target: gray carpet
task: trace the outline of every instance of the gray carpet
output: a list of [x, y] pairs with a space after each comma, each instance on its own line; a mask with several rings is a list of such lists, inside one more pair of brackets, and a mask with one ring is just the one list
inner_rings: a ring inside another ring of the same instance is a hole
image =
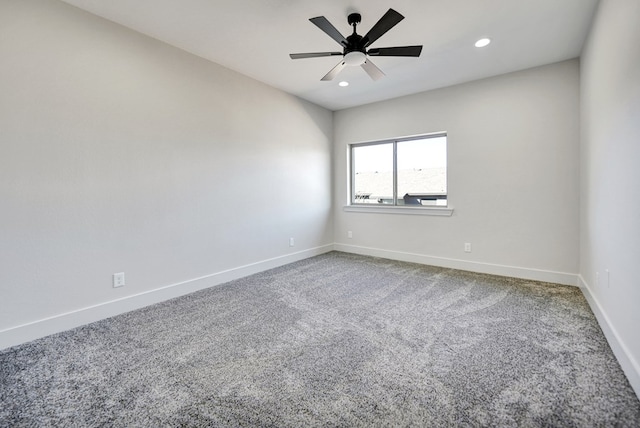
[[291, 426], [482, 426], [579, 427], [640, 426], [640, 403], [622, 372], [582, 294], [577, 288], [452, 270], [333, 252], [9, 349], [0, 352], [0, 426]]

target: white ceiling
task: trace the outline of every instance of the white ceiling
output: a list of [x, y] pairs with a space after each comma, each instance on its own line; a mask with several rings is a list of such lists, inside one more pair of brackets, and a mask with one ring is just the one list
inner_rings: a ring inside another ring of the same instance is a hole
[[[62, 0], [68, 3], [209, 60], [332, 110], [337, 110], [578, 57], [589, 28], [598, 0], [279, 0]], [[424, 45], [420, 58], [388, 57], [372, 58], [387, 76], [375, 82], [359, 67], [348, 67], [332, 82], [320, 82], [321, 78], [340, 61], [340, 56], [291, 60], [288, 53], [341, 51], [338, 44], [309, 21], [313, 17], [324, 15], [345, 37], [352, 31], [345, 17], [354, 11], [362, 14], [362, 20], [357, 32], [363, 36], [390, 7], [406, 17], [370, 47]], [[483, 36], [493, 39], [488, 48], [474, 48], [474, 42]], [[351, 85], [345, 88], [337, 86], [340, 80], [348, 80]]]

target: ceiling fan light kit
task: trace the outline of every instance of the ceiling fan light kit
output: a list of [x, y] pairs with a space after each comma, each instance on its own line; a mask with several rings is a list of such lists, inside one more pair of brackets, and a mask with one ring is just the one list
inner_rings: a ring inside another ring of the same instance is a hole
[[363, 64], [366, 60], [366, 56], [363, 52], [357, 51], [353, 51], [348, 53], [344, 56], [344, 60], [348, 66], [358, 66]]
[[422, 49], [422, 45], [366, 49], [374, 42], [401, 21], [405, 17], [390, 8], [383, 16], [369, 31], [364, 37], [356, 33], [356, 26], [361, 22], [361, 15], [357, 13], [350, 14], [347, 18], [349, 25], [353, 26], [353, 33], [346, 38], [323, 16], [313, 18], [309, 20], [343, 47], [343, 52], [323, 52], [290, 54], [291, 59], [311, 58], [342, 55], [343, 59], [320, 80], [331, 81], [345, 66], [361, 66], [374, 81], [383, 78], [384, 74], [367, 56], [390, 56], [419, 57]]

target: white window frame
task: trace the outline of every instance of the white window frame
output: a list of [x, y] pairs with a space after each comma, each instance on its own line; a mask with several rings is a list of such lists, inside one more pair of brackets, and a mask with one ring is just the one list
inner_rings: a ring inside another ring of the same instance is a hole
[[[343, 207], [344, 211], [351, 212], [381, 213], [388, 214], [432, 215], [437, 216], [451, 216], [453, 212], [453, 208], [450, 203], [448, 184], [448, 176], [449, 168], [447, 155], [447, 206], [416, 206], [398, 205], [397, 186], [397, 144], [403, 142], [430, 138], [447, 137], [447, 153], [448, 151], [449, 139], [446, 132], [432, 133], [374, 141], [349, 144], [347, 150], [349, 183], [348, 184], [348, 201], [347, 205]], [[376, 145], [382, 144], [393, 144], [393, 204], [386, 205], [380, 204], [359, 204], [355, 202], [355, 174], [353, 150], [357, 147]]]

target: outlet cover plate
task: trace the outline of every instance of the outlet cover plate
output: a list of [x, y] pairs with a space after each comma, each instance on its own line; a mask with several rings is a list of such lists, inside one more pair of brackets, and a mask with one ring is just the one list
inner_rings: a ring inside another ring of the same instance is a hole
[[125, 284], [125, 274], [126, 273], [123, 272], [119, 273], [114, 273], [113, 276], [113, 288], [123, 287]]

